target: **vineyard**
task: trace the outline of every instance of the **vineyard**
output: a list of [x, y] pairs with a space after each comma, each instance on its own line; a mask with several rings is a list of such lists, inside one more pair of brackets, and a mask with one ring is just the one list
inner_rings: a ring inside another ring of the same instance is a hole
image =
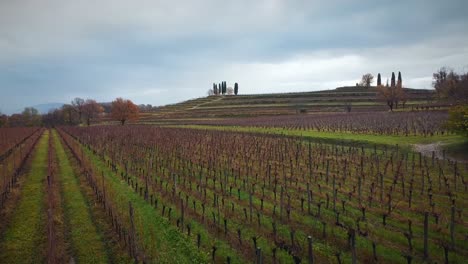
[[[343, 145], [332, 141], [324, 143], [305, 138], [276, 134], [138, 125], [123, 126], [63, 127], [55, 129], [0, 129], [1, 149], [0, 258], [1, 263], [35, 262], [63, 263], [70, 259], [82, 263], [132, 262], [147, 263], [454, 263], [462, 263], [468, 255], [466, 212], [468, 181], [468, 164], [437, 155], [423, 155], [397, 145], [375, 146]], [[366, 113], [299, 116], [292, 118], [259, 117], [254, 119], [232, 119], [220, 125], [225, 126], [280, 128], [284, 130], [311, 130], [397, 136], [430, 137], [447, 135], [442, 125], [447, 114], [416, 112], [412, 113]], [[203, 123], [207, 128], [214, 124]]]
[[448, 116], [446, 112], [399, 112], [395, 113], [377, 112], [371, 113], [331, 113], [312, 115], [296, 115], [292, 116], [241, 118], [235, 118], [220, 120], [206, 120], [187, 122], [187, 124], [204, 125], [216, 125], [245, 126], [271, 128], [280, 128], [288, 130], [295, 130], [327, 132], [349, 132], [363, 134], [392, 135], [417, 136], [430, 136], [447, 133], [443, 125]]
[[0, 1], [0, 192], [0, 264], [415, 264], [468, 264], [468, 48], [467, 44], [468, 0], [444, 1], [162, 1]]

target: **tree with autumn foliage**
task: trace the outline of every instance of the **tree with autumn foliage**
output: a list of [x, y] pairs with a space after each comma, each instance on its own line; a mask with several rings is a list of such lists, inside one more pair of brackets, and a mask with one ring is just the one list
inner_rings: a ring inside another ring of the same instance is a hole
[[111, 110], [111, 114], [114, 119], [122, 123], [120, 125], [124, 125], [127, 120], [137, 120], [139, 116], [139, 111], [138, 106], [134, 104], [131, 100], [120, 98], [118, 98], [112, 102]]
[[86, 122], [88, 126], [90, 125], [91, 121], [104, 111], [103, 107], [94, 100], [90, 99], [87, 99], [84, 104], [82, 110], [84, 115], [86, 119]]

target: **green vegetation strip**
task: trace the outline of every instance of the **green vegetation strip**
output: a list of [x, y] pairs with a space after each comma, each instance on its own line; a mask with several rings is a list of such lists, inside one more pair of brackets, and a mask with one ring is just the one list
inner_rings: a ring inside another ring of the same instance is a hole
[[45, 132], [36, 147], [31, 166], [21, 192], [21, 198], [17, 207], [13, 214], [11, 221], [0, 243], [0, 263], [41, 263], [45, 261], [45, 251], [47, 238], [46, 231], [46, 216], [44, 198], [45, 193], [44, 186], [44, 181], [46, 178], [48, 166], [48, 143], [49, 133]]
[[226, 131], [243, 132], [260, 133], [290, 136], [300, 136], [305, 138], [316, 139], [337, 143], [352, 143], [368, 145], [368, 144], [391, 145], [409, 146], [413, 144], [427, 144], [436, 142], [440, 142], [444, 144], [459, 144], [464, 142], [464, 138], [458, 135], [448, 134], [450, 135], [419, 136], [398, 136], [386, 135], [362, 134], [347, 132], [328, 132], [309, 130], [286, 129], [280, 128], [245, 127], [241, 126], [222, 126], [200, 125], [171, 125], [170, 127], [174, 127], [198, 129], [217, 130]]
[[76, 259], [78, 263], [108, 263], [108, 257], [102, 235], [98, 231], [93, 222], [89, 206], [80, 189], [79, 183], [68, 158], [65, 152], [64, 148], [59, 139], [56, 131], [53, 131], [53, 138], [59, 165], [58, 172], [58, 180], [62, 189], [64, 205], [65, 220], [69, 228], [69, 237], [71, 241], [73, 255]]

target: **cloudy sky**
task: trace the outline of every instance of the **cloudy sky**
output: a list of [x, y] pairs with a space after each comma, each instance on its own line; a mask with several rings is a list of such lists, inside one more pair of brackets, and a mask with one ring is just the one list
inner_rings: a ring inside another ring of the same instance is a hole
[[228, 85], [238, 82], [240, 93], [289, 92], [328, 89], [356, 83], [364, 73], [382, 74], [384, 81], [394, 71], [402, 71], [404, 86], [430, 89], [432, 73], [442, 66], [449, 66], [458, 71], [468, 71], [468, 0], [431, 1], [388, 1], [372, 0], [360, 1], [336, 0], [318, 1], [270, 0], [264, 1], [246, 0], [167, 1], [147, 0], [72, 1], [64, 0], [0, 0], [0, 111], [8, 113], [32, 105], [54, 102], [67, 103], [74, 97], [93, 98], [99, 101], [110, 101], [117, 97], [129, 98], [136, 103], [161, 105], [206, 95], [213, 82], [227, 81]]

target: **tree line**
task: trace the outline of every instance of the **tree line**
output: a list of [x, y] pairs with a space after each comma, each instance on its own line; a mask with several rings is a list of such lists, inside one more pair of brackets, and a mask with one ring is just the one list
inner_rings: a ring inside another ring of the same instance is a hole
[[139, 117], [140, 109], [152, 108], [152, 105], [147, 105], [143, 108], [136, 105], [130, 100], [121, 98], [117, 98], [110, 103], [99, 103], [92, 99], [84, 99], [76, 97], [72, 100], [70, 104], [65, 104], [61, 107], [50, 111], [46, 114], [40, 114], [38, 110], [32, 107], [27, 107], [20, 113], [10, 115], [0, 114], [0, 127], [41, 126], [72, 125], [85, 125], [89, 126], [99, 118], [107, 116], [123, 125], [129, 121], [136, 121]]
[[433, 87], [435, 88], [436, 94], [439, 100], [447, 101], [454, 104], [463, 104], [468, 102], [468, 73], [457, 73], [452, 69], [445, 67], [441, 67], [437, 72], [433, 73]]

